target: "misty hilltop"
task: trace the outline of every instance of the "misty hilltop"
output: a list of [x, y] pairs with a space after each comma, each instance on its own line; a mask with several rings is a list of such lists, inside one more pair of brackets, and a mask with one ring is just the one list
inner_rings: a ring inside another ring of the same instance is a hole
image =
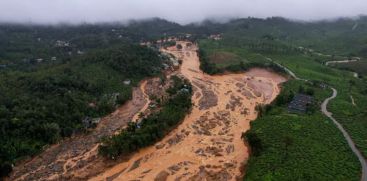
[[300, 0], [296, 1], [290, 0], [275, 0], [271, 1], [263, 0], [232, 0], [228, 1], [218, 0], [202, 0], [198, 1], [192, 0], [181, 1], [175, 0], [143, 0], [127, 1], [111, 0], [107, 1], [101, 0], [56, 0], [52, 1], [46, 0], [34, 0], [30, 1], [18, 0], [2, 0], [0, 3], [0, 22], [11, 22], [41, 24], [50, 24], [69, 23], [74, 24], [85, 23], [116, 22], [125, 22], [132, 19], [138, 20], [156, 17], [162, 18], [182, 24], [187, 24], [193, 22], [199, 22], [205, 19], [215, 19], [219, 21], [224, 21], [233, 18], [255, 17], [264, 18], [274, 16], [280, 16], [292, 19], [311, 21], [309, 20], [332, 19], [342, 17], [355, 17], [367, 12], [367, 6], [365, 0], [350, 0], [346, 1], [326, 0], [321, 1], [315, 0]]

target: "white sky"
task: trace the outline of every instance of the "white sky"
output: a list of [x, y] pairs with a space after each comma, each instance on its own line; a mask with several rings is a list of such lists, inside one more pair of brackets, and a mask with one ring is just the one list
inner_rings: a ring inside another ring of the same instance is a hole
[[78, 23], [85, 22], [92, 23], [101, 22], [124, 21], [132, 19], [144, 19], [154, 17], [159, 17], [183, 24], [187, 23], [200, 21], [209, 18], [221, 18], [244, 17], [250, 16], [255, 17], [281, 16], [293, 19], [309, 20], [326, 19], [344, 16], [355, 16], [363, 14], [367, 14], [367, 0], [0, 0], [0, 22], [41, 23], [41, 24], [52, 23]]

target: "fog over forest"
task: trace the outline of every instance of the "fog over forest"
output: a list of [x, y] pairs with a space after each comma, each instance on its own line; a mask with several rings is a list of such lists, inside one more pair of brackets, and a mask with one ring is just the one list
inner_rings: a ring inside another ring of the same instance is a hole
[[72, 23], [72, 24], [85, 23], [114, 22], [125, 22], [131, 19], [145, 19], [155, 17], [163, 18], [183, 24], [201, 21], [205, 19], [215, 19], [223, 21], [229, 18], [258, 17], [263, 18], [273, 16], [280, 16], [297, 20], [308, 20], [331, 19], [341, 17], [355, 17], [367, 12], [367, 1], [363, 0], [184, 0], [186, 1], [171, 0], [87, 0], [0, 0], [0, 22], [32, 23], [45, 24]]

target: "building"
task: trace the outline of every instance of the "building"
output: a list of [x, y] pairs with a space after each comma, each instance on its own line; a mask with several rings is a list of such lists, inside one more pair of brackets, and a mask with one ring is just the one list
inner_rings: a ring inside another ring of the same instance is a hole
[[321, 83], [319, 84], [320, 88], [325, 89], [329, 86], [328, 85], [324, 83]]
[[125, 85], [130, 85], [131, 84], [131, 80], [124, 80], [123, 83]]
[[83, 51], [79, 50], [77, 52], [78, 55], [83, 55], [85, 53]]
[[308, 95], [302, 94], [297, 94], [289, 104], [288, 107], [288, 111], [292, 113], [306, 113], [307, 111], [308, 106], [312, 103], [313, 99], [313, 97]]
[[220, 34], [212, 34], [214, 35], [211, 35], [207, 38], [214, 40], [221, 40], [222, 38]]
[[172, 62], [173, 69], [177, 70], [178, 68], [179, 70], [180, 65], [178, 60], [175, 58], [170, 58], [171, 64]]
[[69, 47], [70, 45], [70, 43], [65, 41], [57, 40], [55, 44], [56, 47]]
[[83, 119], [82, 122], [85, 128], [85, 129], [92, 128], [96, 127], [99, 123], [101, 119], [99, 118], [93, 118], [87, 117]]

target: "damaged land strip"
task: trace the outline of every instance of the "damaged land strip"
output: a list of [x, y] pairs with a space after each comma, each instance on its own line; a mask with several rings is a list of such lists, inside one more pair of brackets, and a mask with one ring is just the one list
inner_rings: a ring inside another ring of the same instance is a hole
[[[192, 82], [193, 92], [192, 101], [194, 105], [189, 113], [181, 123], [161, 140], [153, 146], [147, 147], [134, 152], [128, 161], [122, 162], [115, 166], [107, 169], [101, 174], [90, 180], [103, 180], [107, 178], [115, 178], [115, 180], [224, 180], [233, 180], [241, 178], [243, 165], [246, 164], [248, 156], [247, 149], [241, 138], [241, 133], [249, 128], [249, 122], [256, 118], [255, 106], [260, 103], [266, 104], [271, 102], [279, 92], [278, 84], [286, 80], [284, 77], [265, 70], [252, 70], [246, 73], [228, 74], [212, 76], [204, 73], [199, 69], [200, 63], [196, 53], [197, 45], [189, 47], [185, 46], [186, 42], [178, 42], [182, 45], [182, 50], [178, 51], [175, 47], [168, 47], [165, 51], [183, 60], [179, 73]], [[259, 97], [255, 96], [255, 92], [259, 92]], [[235, 85], [243, 84], [243, 87]], [[270, 83], [272, 86], [266, 86]]]
[[157, 141], [161, 139], [182, 120], [190, 109], [192, 104], [191, 101], [191, 95], [192, 93], [190, 83], [187, 81], [177, 77], [175, 80], [174, 86], [168, 90], [172, 96], [167, 101], [163, 103], [160, 111], [152, 114], [143, 119], [139, 122], [135, 123], [130, 123], [127, 128], [117, 135], [108, 138], [104, 138], [99, 148], [99, 153], [112, 159], [116, 159], [119, 155], [127, 155], [136, 151], [141, 148], [154, 144]]

